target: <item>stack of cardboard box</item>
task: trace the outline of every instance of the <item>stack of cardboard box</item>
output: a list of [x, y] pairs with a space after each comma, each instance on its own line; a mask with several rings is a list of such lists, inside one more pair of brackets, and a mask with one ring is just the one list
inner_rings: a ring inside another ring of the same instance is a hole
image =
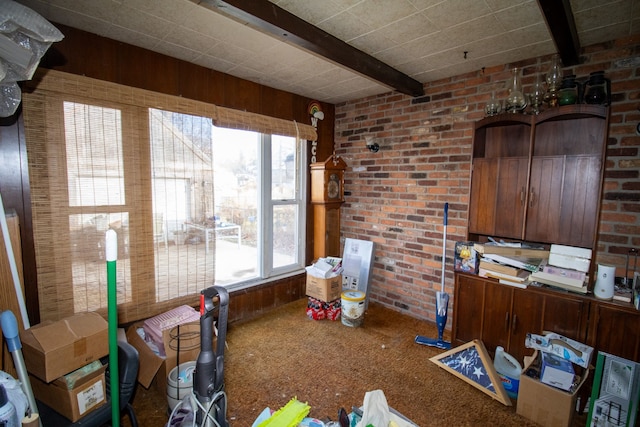
[[[35, 397], [72, 421], [76, 421], [106, 403], [105, 365], [92, 363], [108, 355], [109, 350], [108, 323], [98, 313], [80, 313], [56, 322], [46, 321], [20, 333], [23, 355]], [[83, 368], [88, 373], [81, 375], [72, 373]], [[97, 369], [86, 369], [87, 365], [97, 367]], [[68, 380], [74, 376], [73, 382]]]

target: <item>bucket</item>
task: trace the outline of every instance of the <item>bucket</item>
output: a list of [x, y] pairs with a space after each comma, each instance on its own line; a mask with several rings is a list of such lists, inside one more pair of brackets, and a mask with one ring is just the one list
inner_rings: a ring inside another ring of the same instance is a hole
[[167, 401], [171, 412], [179, 402], [183, 400], [183, 398], [191, 393], [193, 388], [193, 375], [196, 365], [196, 361], [188, 361], [180, 364], [171, 370], [167, 378]]
[[364, 318], [365, 298], [364, 292], [355, 290], [351, 290], [345, 291], [341, 294], [341, 318], [342, 324], [352, 327], [356, 327], [361, 326]]
[[513, 399], [517, 399], [518, 392], [519, 388], [520, 376], [522, 369], [522, 367], [514, 357], [504, 351], [503, 347], [499, 346], [496, 349], [494, 361], [494, 367], [500, 378], [503, 386], [509, 397]]

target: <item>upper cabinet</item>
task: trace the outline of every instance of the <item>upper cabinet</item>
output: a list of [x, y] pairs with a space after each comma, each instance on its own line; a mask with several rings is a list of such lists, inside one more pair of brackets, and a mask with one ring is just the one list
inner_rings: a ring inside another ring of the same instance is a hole
[[595, 248], [602, 186], [608, 122], [608, 107], [590, 105], [570, 105], [547, 110], [537, 115], [525, 115], [509, 113], [483, 119], [475, 124], [469, 217], [469, 239], [482, 241], [489, 237], [523, 240], [548, 244], [554, 243], [591, 248]]

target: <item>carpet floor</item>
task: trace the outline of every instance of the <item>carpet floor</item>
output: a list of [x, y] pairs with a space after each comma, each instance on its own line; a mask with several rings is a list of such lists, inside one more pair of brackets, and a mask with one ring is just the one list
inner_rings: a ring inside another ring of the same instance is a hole
[[[311, 405], [309, 417], [337, 420], [337, 412], [342, 406], [350, 412], [352, 405], [361, 406], [366, 392], [379, 389], [384, 392], [389, 405], [420, 426], [532, 426], [536, 424], [516, 414], [515, 401], [513, 406], [506, 406], [431, 362], [429, 358], [441, 353], [440, 349], [416, 344], [414, 340], [417, 334], [437, 338], [435, 325], [407, 316], [375, 303], [370, 303], [360, 327], [345, 326], [339, 321], [313, 321], [305, 315], [306, 299], [301, 299], [250, 321], [236, 322], [229, 326], [227, 337], [228, 349], [225, 353], [225, 386], [228, 402], [227, 416], [231, 426], [249, 427], [265, 408], [278, 409], [294, 397]], [[147, 390], [139, 385], [133, 404], [141, 427], [159, 427], [167, 422], [167, 401], [153, 387]], [[573, 426], [585, 425], [585, 415], [574, 416]]]

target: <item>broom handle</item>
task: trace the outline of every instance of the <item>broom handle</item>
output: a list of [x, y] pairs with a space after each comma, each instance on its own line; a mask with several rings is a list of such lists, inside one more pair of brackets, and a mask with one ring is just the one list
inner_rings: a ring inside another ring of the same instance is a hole
[[445, 272], [446, 250], [447, 229], [448, 215], [448, 203], [445, 203], [444, 207], [443, 230], [442, 256], [442, 261], [441, 284], [441, 292], [445, 292]]

